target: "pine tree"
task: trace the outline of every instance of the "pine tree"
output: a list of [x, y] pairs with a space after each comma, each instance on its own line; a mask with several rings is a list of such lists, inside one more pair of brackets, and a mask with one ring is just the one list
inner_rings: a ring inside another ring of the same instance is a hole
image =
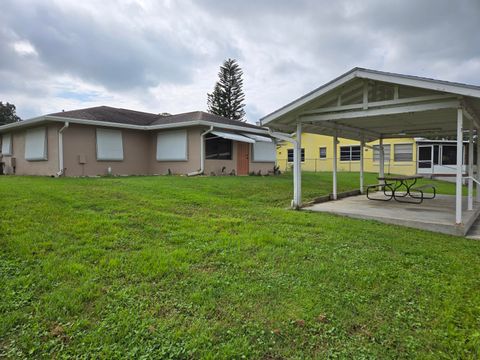
[[244, 117], [245, 117], [244, 105], [245, 96], [242, 89], [243, 85], [243, 72], [235, 59], [226, 59], [218, 72], [219, 79], [216, 83], [212, 93], [207, 94], [208, 111], [213, 114], [223, 116], [234, 120], [245, 121]]

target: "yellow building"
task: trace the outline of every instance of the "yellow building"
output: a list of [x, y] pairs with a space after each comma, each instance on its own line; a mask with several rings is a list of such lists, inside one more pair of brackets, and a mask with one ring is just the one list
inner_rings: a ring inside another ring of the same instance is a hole
[[[411, 138], [402, 138], [398, 139], [384, 139], [385, 165], [385, 173], [407, 175], [411, 175], [417, 173], [417, 147], [415, 139]], [[333, 171], [333, 138], [328, 136], [305, 133], [302, 136], [302, 171]], [[351, 171], [356, 172], [360, 171], [360, 143], [352, 140], [340, 138], [337, 147], [337, 163], [338, 171]], [[379, 151], [378, 141], [375, 142], [367, 143], [364, 148], [364, 170], [367, 172], [379, 172]], [[281, 142], [277, 148], [277, 164], [282, 171], [290, 171], [293, 163], [293, 147], [291, 143]]]

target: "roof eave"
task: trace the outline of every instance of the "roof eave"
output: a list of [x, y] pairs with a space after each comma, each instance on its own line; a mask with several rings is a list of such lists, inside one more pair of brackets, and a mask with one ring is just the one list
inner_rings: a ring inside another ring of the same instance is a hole
[[112, 127], [117, 128], [137, 130], [157, 130], [195, 126], [213, 126], [217, 128], [233, 130], [267, 135], [269, 134], [268, 129], [257, 129], [249, 127], [217, 123], [208, 121], [197, 120], [166, 124], [150, 125], [140, 125], [117, 123], [83, 119], [47, 115], [1, 126], [0, 127], [0, 133], [8, 130], [25, 127], [46, 121], [61, 122], [66, 122], [94, 126]]

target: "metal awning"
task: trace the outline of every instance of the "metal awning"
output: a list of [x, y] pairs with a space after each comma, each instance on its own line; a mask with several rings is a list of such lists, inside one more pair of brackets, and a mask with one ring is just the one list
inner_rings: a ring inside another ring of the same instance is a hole
[[256, 141], [257, 142], [272, 142], [273, 140], [271, 138], [257, 135], [244, 133], [241, 135], [243, 135], [252, 139]]
[[219, 137], [226, 139], [242, 142], [251, 143], [255, 143], [255, 140], [251, 138], [241, 135], [233, 133], [228, 132], [212, 131], [211, 133]]

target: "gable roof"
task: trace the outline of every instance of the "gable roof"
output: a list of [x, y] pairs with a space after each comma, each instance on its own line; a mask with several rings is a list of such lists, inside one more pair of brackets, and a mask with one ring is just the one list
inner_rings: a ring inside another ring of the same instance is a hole
[[264, 126], [273, 120], [285, 115], [301, 106], [306, 104], [356, 78], [374, 80], [400, 85], [404, 85], [442, 92], [466, 96], [471, 97], [480, 98], [480, 86], [455, 82], [440, 80], [424, 77], [381, 71], [357, 67], [349, 71], [291, 102], [260, 119], [260, 123]]

